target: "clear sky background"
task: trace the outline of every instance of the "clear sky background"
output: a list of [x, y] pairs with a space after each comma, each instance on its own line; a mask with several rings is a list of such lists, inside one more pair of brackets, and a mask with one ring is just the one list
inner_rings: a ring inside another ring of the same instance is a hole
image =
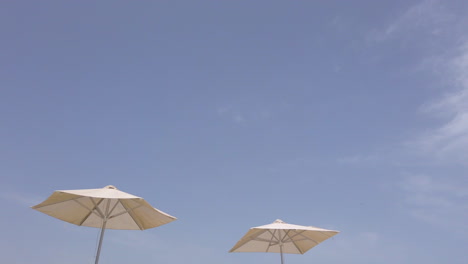
[[251, 228], [281, 219], [289, 223], [341, 230], [340, 234], [302, 255], [285, 255], [285, 263], [374, 264], [445, 263], [468, 264], [468, 29], [468, 1], [454, 1], [123, 1], [108, 1], [2, 1], [0, 11], [0, 198], [3, 206], [0, 221], [1, 262], [17, 264], [38, 263], [58, 264], [93, 263], [98, 229], [71, 225], [30, 209], [56, 190], [99, 188], [111, 184], [122, 190], [144, 198], [155, 207], [177, 217], [175, 222], [147, 231], [107, 231], [100, 263], [144, 263], [197, 264], [280, 263], [279, 254], [227, 252]]

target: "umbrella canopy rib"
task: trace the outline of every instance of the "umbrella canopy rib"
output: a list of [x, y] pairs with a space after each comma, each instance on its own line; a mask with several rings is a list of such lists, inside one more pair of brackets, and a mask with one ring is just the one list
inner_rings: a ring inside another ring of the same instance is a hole
[[[69, 199], [61, 200], [51, 203], [47, 203], [47, 205], [42, 205], [40, 204], [33, 206], [33, 210], [34, 209], [40, 208], [44, 206], [49, 206], [59, 204], [65, 202], [76, 200], [80, 198], [82, 198], [82, 196], [76, 196], [78, 197], [74, 197]], [[62, 194], [64, 193], [60, 191], [56, 191], [58, 192], [57, 193]]]
[[114, 204], [110, 210], [109, 209], [110, 204], [111, 200], [109, 200], [108, 199], [106, 208], [105, 219], [106, 221], [110, 219], [112, 213], [120, 202], [120, 199], [117, 199], [116, 203]]
[[283, 243], [287, 243], [287, 242], [286, 240], [290, 237], [289, 234], [291, 230], [287, 230], [286, 229], [285, 234], [281, 240], [279, 240]]
[[[305, 231], [302, 231], [290, 237], [292, 242], [297, 241], [301, 241], [308, 240], [314, 242], [316, 245], [319, 244], [317, 241], [302, 234], [303, 233], [305, 233]], [[303, 238], [303, 239], [298, 240], [300, 239], [293, 240], [292, 238], [297, 237], [295, 236], [299, 236]], [[320, 232], [320, 233], [324, 234], [321, 232]]]
[[[252, 235], [247, 238], [241, 239], [241, 241], [239, 241], [239, 244], [235, 246], [235, 247], [230, 250], [230, 252], [234, 252], [237, 249], [243, 246], [247, 243], [252, 240], [254, 240], [258, 239], [258, 236], [268, 231], [266, 230], [258, 230], [258, 232]], [[267, 240], [263, 242], [269, 242], [269, 240]], [[243, 240], [245, 241], [242, 241]]]
[[[114, 215], [109, 216], [108, 220], [109, 219], [111, 219], [117, 217], [126, 213], [130, 213], [129, 212], [140, 207], [142, 207], [141, 203], [140, 205], [133, 207], [135, 208], [127, 209], [121, 212]], [[121, 202], [120, 204], [125, 208]], [[116, 204], [117, 206], [117, 203]]]
[[298, 235], [297, 233], [293, 235], [288, 235], [285, 237], [284, 238], [282, 241], [284, 243], [289, 243], [294, 241], [294, 239], [292, 239]]
[[[330, 238], [336, 234], [336, 233], [331, 234], [326, 232], [320, 231], [315, 231], [327, 237], [327, 239]], [[313, 241], [318, 244], [321, 242], [318, 242], [311, 238], [303, 234], [300, 235], [307, 239]]]
[[125, 204], [120, 201], [119, 201], [120, 203], [126, 211], [131, 218], [139, 228], [140, 230], [144, 230], [143, 226], [138, 222], [136, 216], [134, 214], [133, 209], [135, 208], [128, 208]]
[[[276, 230], [273, 232], [270, 231], [272, 230], [268, 230], [268, 231], [271, 235], [271, 237], [272, 239], [268, 240], [268, 245], [265, 251], [266, 252], [267, 252], [271, 249], [270, 248], [274, 242], [277, 242], [273, 240], [273, 238], [276, 238], [274, 234], [276, 231]], [[258, 239], [257, 241], [259, 241]]]
[[89, 213], [93, 213], [97, 214], [100, 218], [102, 216], [100, 215], [95, 212], [94, 213], [95, 206], [93, 208], [89, 208], [89, 207], [85, 205], [77, 199], [73, 199], [73, 201], [89, 211]]
[[[269, 232], [272, 236], [272, 240], [275, 239], [277, 240], [275, 241], [279, 241], [277, 242], [281, 241], [280, 235], [280, 231], [277, 230], [276, 229], [272, 232], [271, 230], [268, 230]], [[278, 236], [277, 238], [275, 234], [277, 233], [277, 232], [278, 231]]]
[[119, 203], [120, 201], [120, 199], [118, 199], [116, 203], [114, 205], [110, 211], [107, 215], [106, 218], [109, 219], [111, 218], [111, 215], [112, 213], [115, 209]]
[[317, 245], [320, 243], [318, 242], [317, 241], [302, 234], [299, 235], [305, 239], [302, 240], [308, 240], [313, 242]]
[[[289, 236], [289, 234], [287, 237], [289, 241], [284, 241], [287, 243], [292, 243], [298, 251], [300, 254], [304, 254], [303, 250], [295, 243], [298, 240], [293, 240], [293, 239], [296, 235], [300, 235], [300, 233], [297, 234], [292, 236]], [[287, 233], [288, 234], [292, 230], [288, 230]]]
[[92, 213], [93, 213], [99, 217], [103, 218], [104, 217], [100, 211], [94, 209], [97, 209], [99, 205], [103, 200], [102, 198], [97, 204], [92, 200], [94, 199], [90, 198], [92, 201], [94, 205], [95, 206], [91, 209], [90, 209], [85, 205], [78, 200], [77, 199], [73, 200], [80, 205], [88, 210], [89, 210], [89, 212], [82, 220], [79, 224], [81, 226], [89, 217]]
[[[289, 235], [282, 241], [286, 243], [288, 242], [292, 242], [296, 236], [300, 235], [300, 234], [305, 231], [302, 231], [294, 230], [296, 233], [292, 235]], [[290, 230], [288, 230], [288, 233], [289, 234], [289, 231], [292, 231]]]
[[269, 239], [258, 238], [258, 237], [251, 240], [256, 241], [263, 242], [272, 243], [270, 244], [275, 245], [278, 244], [274, 241], [268, 240]]
[[99, 206], [104, 200], [105, 199], [100, 199], [98, 203], [95, 202], [93, 198], [90, 197], [91, 202], [94, 204], [94, 208], [92, 209], [96, 209], [96, 210], [101, 216], [102, 219], [103, 217], [104, 219], [105, 215], [100, 209]]
[[[252, 229], [257, 231], [258, 231], [258, 232], [250, 236], [249, 239], [254, 240], [256, 239], [261, 235], [268, 231], [269, 230], [264, 230]], [[248, 239], [246, 239], [246, 242], [248, 242]]]
[[104, 218], [105, 216], [104, 220], [107, 220], [107, 216], [108, 216], [110, 212], [109, 211], [110, 201], [112, 200], [107, 200], [107, 204], [105, 206], [105, 211]]

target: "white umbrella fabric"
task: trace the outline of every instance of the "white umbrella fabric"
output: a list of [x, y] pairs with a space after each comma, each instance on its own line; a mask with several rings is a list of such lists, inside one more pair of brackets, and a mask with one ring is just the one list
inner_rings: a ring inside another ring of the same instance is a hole
[[229, 252], [264, 252], [281, 253], [281, 264], [284, 264], [283, 253], [298, 254], [303, 254], [320, 243], [340, 232], [339, 231], [329, 230], [311, 226], [304, 226], [288, 224], [279, 219], [270, 224], [251, 228], [236, 244]]
[[101, 229], [98, 247], [94, 264], [98, 264], [105, 229], [136, 230], [143, 230], [163, 225], [176, 220], [176, 218], [153, 207], [142, 198], [120, 191], [115, 186], [110, 185], [100, 189], [66, 190], [56, 191], [47, 199], [41, 203], [32, 207], [34, 209], [51, 216], [70, 223], [81, 226], [96, 227]]

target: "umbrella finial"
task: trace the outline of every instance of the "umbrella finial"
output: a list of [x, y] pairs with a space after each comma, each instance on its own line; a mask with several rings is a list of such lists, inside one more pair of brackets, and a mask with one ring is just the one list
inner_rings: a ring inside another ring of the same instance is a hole
[[282, 224], [286, 223], [280, 219], [278, 219], [273, 222], [275, 223], [284, 223]]
[[118, 189], [114, 186], [112, 185], [108, 185], [103, 188], [105, 189]]

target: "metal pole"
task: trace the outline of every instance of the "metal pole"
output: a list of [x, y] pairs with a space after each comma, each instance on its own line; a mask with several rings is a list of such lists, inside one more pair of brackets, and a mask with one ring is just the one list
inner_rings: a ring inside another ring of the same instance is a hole
[[281, 230], [278, 230], [278, 242], [280, 247], [281, 263], [282, 264], [284, 264], [283, 253], [283, 239], [286, 235], [281, 238]]
[[100, 233], [100, 237], [97, 251], [96, 255], [95, 264], [98, 264], [99, 260], [100, 254], [102, 243], [103, 238], [105, 230], [105, 226], [106, 226], [107, 219], [103, 219], [103, 222], [102, 227]]
[[282, 245], [280, 247], [281, 260], [281, 264], [284, 264], [284, 260], [283, 256]]
[[281, 264], [284, 264], [283, 253], [283, 249], [282, 251], [283, 247], [283, 245], [281, 242], [280, 247], [281, 260]]

